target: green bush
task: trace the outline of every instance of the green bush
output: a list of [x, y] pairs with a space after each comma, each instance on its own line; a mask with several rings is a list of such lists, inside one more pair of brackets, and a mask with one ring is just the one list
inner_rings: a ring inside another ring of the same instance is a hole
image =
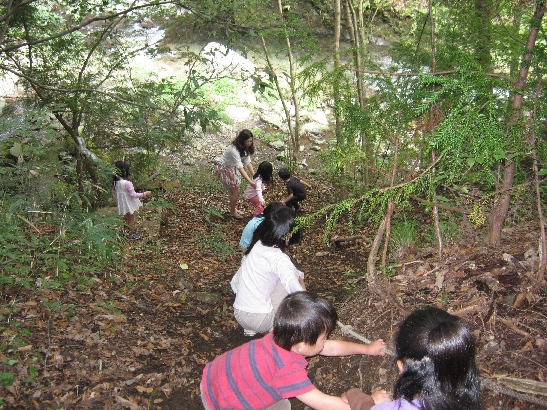
[[0, 232], [0, 283], [4, 285], [15, 285], [30, 288], [35, 287], [59, 288], [72, 281], [78, 287], [88, 282], [89, 275], [104, 268], [120, 257], [120, 238], [117, 228], [121, 220], [115, 216], [104, 217], [97, 214], [69, 210], [65, 209], [64, 213], [48, 212], [46, 224], [39, 216], [33, 221], [29, 220], [28, 204], [22, 200], [11, 203], [0, 203], [0, 224], [4, 227]]

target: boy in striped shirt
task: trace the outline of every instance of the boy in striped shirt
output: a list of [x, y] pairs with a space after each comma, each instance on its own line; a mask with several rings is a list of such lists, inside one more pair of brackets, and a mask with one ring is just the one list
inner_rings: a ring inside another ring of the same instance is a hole
[[340, 397], [327, 395], [318, 390], [309, 379], [306, 371], [307, 363], [306, 358], [320, 354], [326, 356], [342, 356], [354, 354], [384, 355], [385, 342], [380, 339], [368, 345], [337, 340], [327, 340], [329, 334], [335, 329], [338, 314], [328, 301], [311, 293], [302, 291], [288, 295], [281, 304], [274, 319], [273, 331], [262, 338], [254, 340], [225, 353], [206, 365], [203, 372], [201, 383], [202, 400], [206, 410], [257, 410], [261, 409], [278, 410], [288, 410], [292, 407], [288, 399], [295, 397], [313, 409], [350, 410], [350, 405]]

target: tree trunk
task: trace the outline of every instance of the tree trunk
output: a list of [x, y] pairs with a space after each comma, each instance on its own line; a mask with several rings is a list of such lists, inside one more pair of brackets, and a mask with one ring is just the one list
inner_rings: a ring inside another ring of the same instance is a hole
[[[334, 37], [334, 65], [336, 71], [340, 70], [341, 65], [340, 60], [340, 41], [341, 19], [341, 7], [340, 0], [335, 0]], [[336, 139], [337, 143], [340, 143], [341, 137], [341, 119], [339, 106], [340, 96], [340, 88], [339, 81], [336, 77], [333, 87], [333, 92], [335, 120], [335, 129]]]
[[[520, 91], [525, 88], [534, 49], [543, 17], [546, 11], [545, 0], [536, 2], [536, 7], [533, 18], [531, 20], [531, 27], [525, 47], [526, 51], [523, 57], [520, 71], [517, 79], [514, 84], [515, 93], [513, 97], [512, 108], [513, 114], [508, 125], [510, 128], [515, 126], [521, 117], [521, 109], [523, 101], [523, 95]], [[495, 202], [489, 216], [490, 230], [490, 235], [489, 242], [492, 247], [497, 248], [501, 246], [501, 231], [509, 210], [511, 197], [510, 193], [513, 183], [515, 169], [515, 165], [512, 159], [508, 158], [505, 162], [503, 183], [501, 188], [503, 193]]]
[[[295, 64], [292, 52], [290, 40], [287, 32], [285, 30], [285, 38], [287, 49], [287, 53], [289, 61], [291, 98], [294, 108], [294, 128], [290, 127], [291, 135], [290, 141], [291, 149], [290, 156], [293, 167], [298, 165], [299, 156], [300, 118], [300, 111], [299, 100], [296, 87], [296, 73]], [[282, 1], [278, 0], [278, 7], [281, 21], [283, 21], [283, 10]], [[290, 122], [291, 120], [290, 116], [286, 119]]]

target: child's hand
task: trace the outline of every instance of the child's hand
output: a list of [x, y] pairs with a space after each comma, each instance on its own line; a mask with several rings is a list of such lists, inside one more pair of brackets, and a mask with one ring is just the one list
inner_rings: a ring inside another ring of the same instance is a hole
[[375, 404], [380, 404], [380, 403], [392, 401], [392, 400], [388, 393], [384, 390], [377, 390], [372, 393], [371, 396], [374, 401]]
[[388, 346], [386, 344], [382, 339], [378, 339], [368, 345], [369, 349], [368, 355], [378, 355], [382, 356], [385, 355], [384, 349]]
[[151, 196], [151, 191], [145, 191], [145, 192], [144, 195], [145, 193], [145, 198]]

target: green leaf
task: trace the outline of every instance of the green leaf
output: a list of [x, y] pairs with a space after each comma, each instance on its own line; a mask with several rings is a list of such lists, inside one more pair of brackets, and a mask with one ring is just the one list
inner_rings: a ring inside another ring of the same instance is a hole
[[14, 382], [14, 378], [13, 380], [14, 373], [12, 372], [0, 372], [0, 381], [3, 387], [6, 387], [11, 386]]
[[14, 156], [15, 157], [19, 157], [22, 153], [23, 152], [21, 144], [16, 142], [17, 143], [14, 143], [13, 147], [10, 148], [10, 154]]
[[541, 169], [540, 169], [538, 173], [540, 176], [547, 175], [547, 169], [543, 168]]
[[494, 158], [499, 161], [505, 158], [506, 158], [506, 152], [504, 151], [498, 150], [493, 153]]

